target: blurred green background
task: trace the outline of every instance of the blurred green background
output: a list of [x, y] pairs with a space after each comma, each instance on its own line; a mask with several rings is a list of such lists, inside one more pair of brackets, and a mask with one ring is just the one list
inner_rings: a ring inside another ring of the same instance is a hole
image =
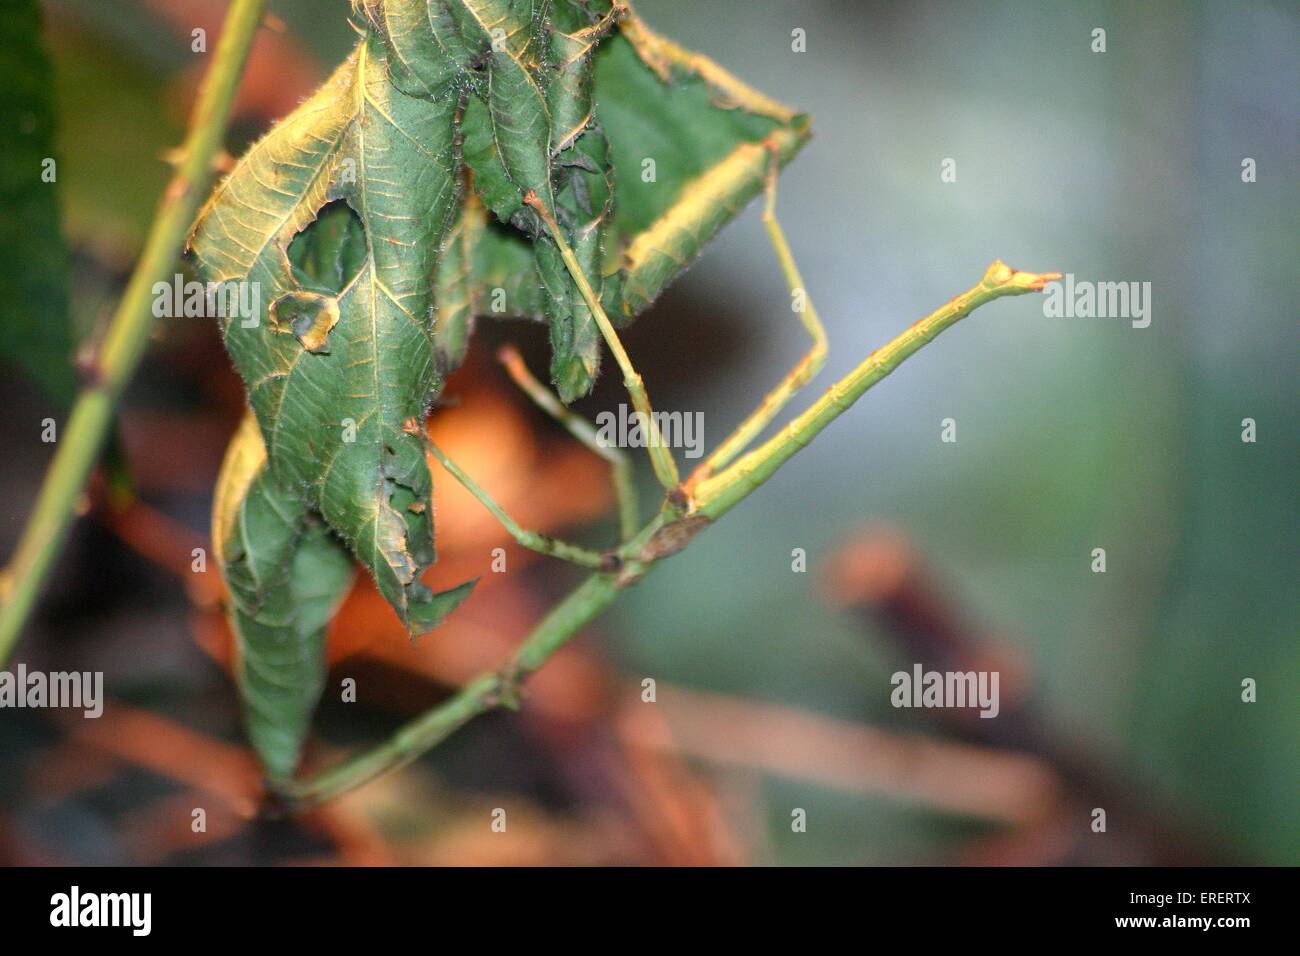
[[[809, 580], [790, 573], [790, 548], [804, 546], [815, 563], [855, 523], [882, 517], [904, 528], [983, 622], [1018, 638], [1037, 675], [1036, 695], [1057, 727], [1244, 842], [1255, 860], [1300, 863], [1300, 603], [1297, 599], [1297, 268], [1300, 232], [1297, 119], [1300, 115], [1300, 21], [1292, 4], [1092, 3], [664, 3], [640, 3], [645, 17], [814, 115], [815, 140], [782, 179], [779, 211], [833, 345], [825, 379], [838, 377], [905, 326], [966, 286], [994, 256], [1021, 268], [1152, 283], [1153, 321], [1145, 330], [1114, 320], [1048, 319], [1030, 297], [997, 304], [957, 327], [862, 401], [737, 512], [620, 605], [629, 658], [645, 670], [879, 720], [891, 719], [884, 688], [895, 665], [863, 645], [854, 624], [808, 596]], [[784, 290], [752, 211], [678, 287], [741, 316], [744, 357], [725, 375], [682, 376], [670, 407], [701, 408], [724, 429], [805, 345], [783, 312]], [[833, 803], [826, 808], [844, 821], [816, 847], [773, 820], [777, 851], [810, 859], [895, 859], [925, 840], [924, 829], [895, 806]], [[1240, 680], [1259, 681], [1259, 704], [1240, 703]], [[1090, 573], [1091, 548], [1107, 548], [1108, 573]], [[790, 53], [792, 28], [807, 29], [808, 53]], [[940, 443], [940, 420], [957, 420], [958, 443]], [[1242, 444], [1241, 419], [1259, 422], [1259, 442]], [[940, 161], [957, 159], [957, 183], [940, 183]], [[1090, 52], [1091, 29], [1107, 29], [1107, 53]], [[1257, 160], [1258, 182], [1241, 182], [1242, 158]], [[647, 317], [673, 336], [671, 310]]]
[[[991, 260], [1093, 280], [1151, 282], [1152, 325], [1138, 330], [1121, 320], [1046, 318], [1035, 296], [997, 302], [946, 334], [863, 400], [734, 513], [623, 598], [604, 622], [600, 639], [625, 674], [757, 698], [891, 729], [921, 726], [889, 705], [889, 675], [903, 662], [886, 638], [823, 599], [818, 578], [847, 532], [882, 521], [904, 532], [978, 627], [1006, 636], [1028, 661], [1034, 699], [1050, 732], [1111, 768], [1138, 793], [1177, 808], [1246, 862], [1300, 863], [1300, 608], [1296, 588], [1296, 344], [1300, 16], [1290, 3], [913, 3], [638, 0], [637, 9], [653, 27], [712, 57], [767, 93], [814, 115], [815, 138], [781, 179], [778, 211], [831, 340], [831, 357], [811, 396], [915, 320], [973, 283]], [[169, 171], [157, 157], [179, 141], [187, 102], [173, 82], [195, 59], [155, 4], [108, 0], [53, 0], [45, 5], [56, 79], [62, 213], [73, 258], [72, 309], [82, 330], [115, 299], [116, 286], [76, 267], [83, 256], [129, 268]], [[716, 443], [807, 347], [752, 207], [627, 335], [658, 408], [705, 411], [706, 440]], [[865, 798], [771, 776], [761, 782], [768, 819], [758, 859], [779, 863], [942, 862], [961, 822], [884, 797]], [[270, 5], [322, 75], [352, 44], [341, 1], [275, 0]], [[3, 539], [9, 551], [33, 496], [38, 466], [6, 481]], [[581, 407], [589, 414], [622, 400], [610, 379]], [[539, 330], [482, 330], [482, 339], [541, 338]], [[789, 806], [808, 808], [809, 832], [791, 833]], [[44, 400], [9, 383], [5, 396], [40, 409]], [[810, 573], [791, 573], [791, 549], [806, 548]], [[1258, 703], [1240, 702], [1244, 677], [1258, 681]], [[1107, 574], [1089, 570], [1094, 547], [1107, 549]], [[940, 442], [942, 419], [956, 419], [958, 442]], [[1242, 158], [1257, 161], [1258, 182], [1242, 183]], [[1241, 420], [1258, 422], [1258, 442], [1242, 443]], [[941, 161], [956, 160], [957, 182], [940, 182]], [[1093, 28], [1106, 29], [1106, 53], [1090, 51]], [[793, 29], [806, 30], [806, 52], [791, 51]], [[256, 124], [234, 131], [232, 144], [259, 133]]]

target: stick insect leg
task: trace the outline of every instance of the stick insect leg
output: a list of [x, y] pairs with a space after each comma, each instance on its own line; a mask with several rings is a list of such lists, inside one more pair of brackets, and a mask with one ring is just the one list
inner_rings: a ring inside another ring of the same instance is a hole
[[537, 211], [555, 242], [567, 267], [623, 374], [624, 385], [648, 435], [648, 450], [657, 479], [666, 490], [673, 491], [680, 481], [675, 461], [662, 436], [641, 377], [636, 371], [619, 338], [552, 213], [531, 191], [523, 201]]
[[617, 499], [621, 542], [628, 541], [639, 529], [640, 517], [629, 457], [622, 449], [604, 444], [590, 423], [570, 410], [530, 372], [518, 351], [512, 346], [506, 345], [499, 350], [498, 357], [513, 381], [536, 405], [561, 424], [575, 438], [607, 462], [610, 467], [611, 481]]
[[610, 558], [595, 551], [561, 541], [539, 533], [522, 528], [472, 478], [433, 443], [418, 420], [410, 419], [405, 423], [404, 430], [420, 439], [429, 453], [476, 498], [484, 505], [519, 544], [528, 549], [564, 560], [594, 570], [610, 570]]
[[781, 267], [792, 298], [792, 307], [812, 340], [811, 348], [755, 409], [687, 479], [687, 489], [692, 488], [725, 467], [752, 442], [791, 399], [824, 365], [827, 353], [826, 335], [805, 287], [775, 212], [777, 166], [775, 157], [769, 167], [765, 183], [766, 200], [763, 215], [764, 226]]
[[770, 477], [779, 467], [853, 404], [872, 386], [891, 373], [906, 359], [945, 330], [982, 305], [1001, 297], [1042, 291], [1046, 284], [1061, 278], [1059, 273], [1038, 274], [1014, 270], [1001, 261], [994, 261], [978, 284], [914, 324], [886, 345], [869, 354], [855, 369], [835, 383], [811, 406], [762, 444], [692, 489], [692, 510], [708, 519], [717, 519]]

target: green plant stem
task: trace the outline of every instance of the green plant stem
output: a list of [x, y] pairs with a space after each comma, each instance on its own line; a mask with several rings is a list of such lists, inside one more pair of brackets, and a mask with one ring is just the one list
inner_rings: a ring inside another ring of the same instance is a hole
[[[953, 299], [882, 348], [828, 390], [824, 396], [776, 436], [700, 486], [686, 511], [670, 495], [658, 514], [617, 552], [625, 565], [619, 573], [592, 573], [546, 615], [501, 669], [476, 678], [451, 697], [400, 728], [384, 742], [311, 777], [290, 783], [276, 793], [293, 810], [306, 809], [354, 788], [387, 771], [410, 763], [476, 716], [501, 706], [515, 706], [520, 683], [616, 599], [621, 589], [646, 575], [660, 554], [671, 554], [683, 548], [695, 531], [734, 507], [867, 391], [930, 340], [981, 305], [1000, 297], [1038, 291], [1058, 275], [1017, 272], [995, 261], [978, 285]], [[655, 543], [674, 529], [689, 527], [676, 547], [656, 552]]]
[[145, 350], [152, 325], [152, 286], [176, 260], [222, 144], [232, 103], [264, 5], [264, 0], [233, 0], [210, 69], [199, 94], [175, 174], [165, 190], [142, 253], [108, 329], [89, 381], [76, 400], [13, 558], [0, 583], [0, 666], [8, 660], [70, 526], [75, 507], [102, 447], [117, 404]]

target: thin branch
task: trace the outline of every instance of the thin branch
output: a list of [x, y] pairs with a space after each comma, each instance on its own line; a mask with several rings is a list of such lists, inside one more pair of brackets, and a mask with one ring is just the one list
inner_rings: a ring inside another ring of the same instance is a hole
[[103, 444], [117, 404], [142, 357], [153, 323], [151, 296], [153, 283], [175, 262], [197, 209], [216, 157], [221, 148], [235, 92], [263, 10], [264, 0], [233, 0], [213, 60], [195, 106], [177, 170], [166, 189], [139, 260], [92, 367], [90, 381], [78, 396], [16, 551], [0, 582], [0, 665], [7, 661], [68, 531], [76, 505]]

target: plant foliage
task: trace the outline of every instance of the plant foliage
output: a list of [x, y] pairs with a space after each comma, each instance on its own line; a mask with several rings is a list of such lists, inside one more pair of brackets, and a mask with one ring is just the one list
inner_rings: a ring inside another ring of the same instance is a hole
[[210, 283], [256, 282], [261, 314], [223, 318], [224, 343], [247, 387], [251, 414], [228, 451], [214, 510], [214, 535], [239, 645], [238, 677], [251, 736], [273, 780], [291, 776], [322, 686], [325, 627], [350, 584], [352, 556], [362, 563], [412, 635], [431, 629], [468, 595], [473, 582], [436, 594], [419, 580], [435, 559], [432, 486], [423, 446], [402, 425], [425, 414], [450, 371], [464, 358], [476, 316], [506, 315], [548, 322], [552, 349], [551, 377], [565, 402], [588, 392], [599, 370], [601, 334], [532, 201], [557, 221], [608, 314], [623, 322], [642, 312], [718, 230], [760, 191], [769, 164], [787, 162], [808, 137], [807, 121], [746, 87], [711, 62], [651, 33], [624, 4], [601, 0], [355, 0], [353, 22], [361, 38], [354, 51], [315, 94], [251, 148], [202, 211], [189, 244], [200, 272]]

